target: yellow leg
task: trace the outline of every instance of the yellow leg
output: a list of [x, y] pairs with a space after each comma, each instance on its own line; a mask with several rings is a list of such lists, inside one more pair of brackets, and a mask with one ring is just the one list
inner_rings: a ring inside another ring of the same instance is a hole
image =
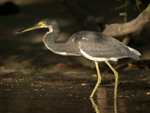
[[96, 85], [93, 91], [90, 96], [92, 98], [96, 91], [98, 87], [101, 82], [101, 77], [99, 69], [98, 62], [95, 61], [95, 64], [97, 72], [98, 77]]
[[118, 81], [118, 77], [119, 79], [118, 73], [110, 64], [107, 60], [105, 61], [108, 66], [110, 67], [113, 72], [115, 76], [115, 84], [114, 97], [116, 100], [117, 96], [117, 91]]

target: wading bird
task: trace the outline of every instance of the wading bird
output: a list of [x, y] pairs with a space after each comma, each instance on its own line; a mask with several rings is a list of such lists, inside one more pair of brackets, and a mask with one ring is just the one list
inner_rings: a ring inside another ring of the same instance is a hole
[[136, 50], [132, 48], [125, 45], [119, 41], [112, 37], [101, 33], [100, 32], [88, 31], [80, 31], [72, 35], [69, 40], [63, 43], [59, 43], [55, 41], [59, 38], [60, 32], [58, 25], [56, 21], [52, 19], [44, 19], [34, 26], [30, 28], [16, 32], [17, 34], [20, 33], [40, 28], [48, 28], [49, 30], [45, 35], [43, 38], [43, 41], [46, 47], [53, 52], [60, 55], [75, 56], [79, 56], [83, 55], [86, 58], [95, 62], [95, 64], [97, 72], [98, 77], [96, 85], [90, 96], [90, 97], [94, 97], [93, 96], [101, 81], [101, 77], [98, 65], [98, 62], [104, 61], [110, 68], [114, 73], [115, 77], [115, 83], [114, 94], [114, 98], [118, 97], [117, 96], [118, 76], [118, 74], [116, 70], [112, 67], [108, 61], [116, 61], [121, 58], [130, 57], [136, 60], [137, 60], [141, 59], [139, 57], [141, 54]]

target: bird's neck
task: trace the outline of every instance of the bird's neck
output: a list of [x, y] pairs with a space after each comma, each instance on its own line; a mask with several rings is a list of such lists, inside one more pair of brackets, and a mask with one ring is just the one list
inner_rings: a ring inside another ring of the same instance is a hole
[[[51, 27], [49, 28], [49, 32], [51, 36], [50, 37], [50, 43], [53, 44], [54, 44], [57, 39], [58, 39], [60, 34], [60, 30], [58, 24], [57, 23], [53, 23]], [[45, 38], [46, 38], [46, 37], [45, 36]], [[49, 38], [49, 37], [48, 36], [48, 38]]]
[[64, 55], [74, 55], [78, 56], [80, 55], [77, 50], [75, 45], [75, 47], [74, 47], [71, 41], [71, 40], [66, 41], [68, 42], [62, 42], [56, 43], [56, 40], [59, 38], [60, 32], [59, 28], [56, 22], [51, 28], [49, 26], [49, 32], [46, 33], [43, 39], [43, 41], [46, 47], [53, 52], [57, 54]]
[[59, 38], [60, 32], [59, 28], [57, 23], [53, 23], [52, 26], [47, 27], [49, 28], [49, 30], [45, 35], [43, 39], [43, 41], [45, 45], [48, 49], [53, 50], [50, 48], [55, 48], [56, 44], [55, 43], [58, 38]]

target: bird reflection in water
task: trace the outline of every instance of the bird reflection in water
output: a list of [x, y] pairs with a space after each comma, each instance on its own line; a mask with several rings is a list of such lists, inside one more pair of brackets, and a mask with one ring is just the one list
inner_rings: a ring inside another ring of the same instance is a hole
[[[92, 102], [92, 107], [93, 107], [96, 113], [100, 113], [100, 109], [96, 103], [95, 102], [93, 98], [90, 98], [91, 104]], [[117, 99], [114, 98], [114, 113], [117, 113]]]

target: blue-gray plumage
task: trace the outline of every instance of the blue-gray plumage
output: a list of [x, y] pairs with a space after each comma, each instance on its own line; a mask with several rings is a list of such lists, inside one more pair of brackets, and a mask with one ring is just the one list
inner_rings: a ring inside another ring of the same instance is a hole
[[106, 63], [111, 69], [114, 72], [115, 76], [115, 83], [114, 98], [118, 97], [117, 96], [118, 75], [117, 71], [109, 64], [108, 60], [116, 61], [120, 58], [130, 57], [136, 60], [137, 60], [141, 59], [139, 57], [141, 54], [136, 50], [132, 48], [125, 45], [119, 41], [112, 37], [101, 33], [100, 32], [88, 31], [80, 31], [72, 35], [68, 41], [61, 43], [56, 42], [57, 39], [59, 38], [60, 32], [58, 25], [56, 21], [52, 19], [45, 19], [41, 21], [33, 27], [23, 30], [16, 32], [19, 33], [20, 33], [35, 29], [40, 28], [48, 28], [49, 30], [45, 35], [43, 39], [43, 41], [46, 47], [53, 52], [57, 54], [63, 55], [74, 56], [80, 56], [82, 55], [88, 59], [94, 61], [96, 66], [98, 76], [98, 80], [96, 85], [90, 97], [93, 97], [94, 94], [101, 81], [101, 78], [98, 65], [98, 62], [103, 61], [107, 62]]
[[72, 38], [74, 41], [78, 46], [77, 46], [90, 56], [98, 58], [106, 58], [108, 60], [113, 60], [125, 57], [130, 57], [136, 60], [139, 60], [139, 57], [140, 53], [134, 49], [125, 45], [119, 41], [112, 37], [98, 32], [88, 31], [82, 31], [75, 33], [72, 37]]

